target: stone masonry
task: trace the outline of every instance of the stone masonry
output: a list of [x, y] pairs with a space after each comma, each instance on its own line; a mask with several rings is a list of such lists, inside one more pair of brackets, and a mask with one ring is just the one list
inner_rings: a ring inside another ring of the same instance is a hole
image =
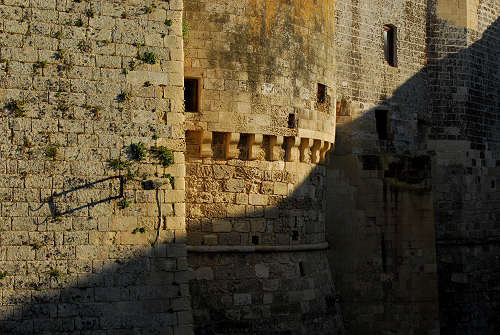
[[[191, 334], [192, 326], [185, 242], [183, 87], [182, 0], [171, 0], [166, 2], [134, 1], [5, 0], [0, 3], [0, 101], [1, 105], [0, 184], [0, 334]], [[134, 163], [129, 155], [131, 143], [143, 143], [145, 148], [164, 147], [171, 149], [175, 163], [166, 169], [149, 153], [143, 161]], [[162, 178], [166, 173], [173, 177], [172, 185]]]
[[493, 0], [0, 0], [0, 305], [0, 334], [133, 334], [204, 335], [241, 334], [290, 335], [321, 334], [427, 335], [500, 334], [500, 205], [498, 193], [500, 157], [499, 2]]
[[185, 46], [185, 77], [199, 81], [199, 109], [186, 112], [186, 179], [186, 224], [188, 240], [189, 262], [194, 272], [191, 288], [196, 334], [343, 334], [343, 326], [325, 250], [325, 168], [322, 164], [335, 139], [335, 107], [334, 58], [333, 1], [189, 1], [185, 2], [184, 18], [189, 28]]

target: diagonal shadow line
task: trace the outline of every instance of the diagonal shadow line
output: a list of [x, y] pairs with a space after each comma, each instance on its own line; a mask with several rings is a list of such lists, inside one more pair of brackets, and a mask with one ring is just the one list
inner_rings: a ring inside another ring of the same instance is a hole
[[[437, 161], [441, 159], [447, 160], [447, 146], [443, 144], [437, 153], [424, 145], [431, 141], [469, 141], [470, 150], [498, 152], [500, 138], [498, 134], [500, 109], [499, 65], [496, 61], [500, 52], [500, 18], [496, 18], [483, 33], [481, 39], [464, 48], [427, 45], [427, 65], [393, 91], [391, 97], [385, 99], [360, 116], [338, 124], [335, 148], [330, 157], [331, 161], [345, 157], [360, 157], [364, 155], [405, 155], [409, 156], [428, 155], [432, 160], [432, 186], [443, 182], [442, 178], [451, 185], [450, 201], [455, 207], [441, 209], [436, 188], [432, 189], [437, 244], [436, 249], [437, 256], [463, 260], [454, 262], [438, 261], [439, 322], [442, 334], [496, 334], [500, 332], [500, 294], [493, 284], [477, 280], [459, 285], [450, 278], [453, 272], [461, 273], [464, 267], [496, 277], [500, 269], [500, 264], [494, 259], [500, 257], [500, 248], [496, 247], [489, 240], [490, 253], [483, 252], [484, 260], [473, 262], [466, 255], [466, 248], [461, 247], [475, 241], [472, 231], [461, 231], [462, 217], [467, 210], [480, 216], [499, 206], [498, 197], [492, 198], [483, 190], [480, 194], [487, 199], [480, 204], [480, 209], [473, 208], [477, 203], [466, 200], [465, 196], [470, 190], [461, 179], [472, 173], [466, 167], [452, 164], [438, 166]], [[355, 236], [350, 240], [340, 241], [334, 250], [342, 256], [330, 261], [341, 296], [353, 299], [341, 303], [348, 331], [372, 333], [377, 325], [359, 321], [359, 315], [367, 301], [360, 298], [357, 303], [351, 280], [342, 283], [343, 275], [338, 269], [345, 269], [344, 258], [349, 257], [349, 264], [360, 264], [367, 259], [352, 250], [360, 236]], [[377, 109], [390, 110], [399, 129], [392, 141], [378, 141], [374, 114]], [[353, 231], [352, 222], [339, 217], [327, 223], [327, 233], [333, 236], [338, 231]], [[421, 140], [407, 130], [417, 129], [417, 120], [408, 119], [408, 108], [420, 111], [416, 116], [424, 121], [427, 135]], [[340, 164], [336, 166], [352, 189], [359, 189], [359, 181], [349, 168]], [[367, 279], [360, 270], [356, 279], [372, 288], [381, 283]], [[354, 208], [369, 209], [368, 204], [360, 203], [359, 199], [365, 199], [362, 194], [354, 193]], [[488, 234], [499, 235], [494, 222], [490, 220]], [[331, 193], [338, 199], [346, 195], [332, 186]], [[452, 32], [454, 39], [465, 34], [464, 28]], [[446, 134], [447, 127], [456, 129], [456, 134]], [[375, 305], [384, 301], [378, 297], [370, 302]], [[446, 56], [438, 58], [444, 47], [447, 52]], [[462, 242], [452, 245], [455, 238]], [[470, 236], [457, 236], [461, 232]], [[431, 33], [430, 38], [439, 38]], [[454, 215], [445, 215], [452, 210]], [[447, 229], [447, 225], [458, 229]], [[417, 108], [425, 103], [425, 108]], [[348, 119], [351, 115], [341, 115]], [[350, 174], [355, 176], [349, 181]], [[474, 250], [480, 250], [480, 245]]]
[[[177, 257], [186, 257], [184, 244], [162, 244], [155, 247], [106, 245], [92, 246], [93, 251], [98, 252], [105, 250], [106, 256], [87, 255], [81, 259], [81, 264], [68, 270], [68, 276], [56, 278], [47, 274], [50, 270], [50, 266], [55, 266], [65, 259], [58, 256], [49, 260], [43, 269], [31, 273], [24, 267], [8, 269], [8, 274], [2, 283], [3, 292], [1, 304], [9, 306], [0, 310], [0, 330], [6, 334], [26, 334], [86, 332], [101, 331], [112, 329], [127, 331], [149, 331], [157, 333], [166, 327], [173, 327], [178, 324], [178, 313], [190, 313], [190, 305], [189, 290], [185, 279], [176, 279], [188, 272], [176, 262]], [[29, 288], [29, 294], [21, 297], [15, 295], [14, 288]], [[110, 262], [102, 267], [94, 266], [93, 261], [103, 261], [116, 258], [120, 262]], [[30, 281], [33, 275], [37, 276], [34, 282], [47, 286], [43, 291], [38, 291]], [[191, 324], [188, 320], [184, 328], [189, 328]]]

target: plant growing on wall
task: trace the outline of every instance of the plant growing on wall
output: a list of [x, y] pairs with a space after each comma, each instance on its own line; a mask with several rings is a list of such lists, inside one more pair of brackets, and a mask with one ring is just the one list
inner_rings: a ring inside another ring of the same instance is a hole
[[156, 64], [158, 59], [157, 55], [152, 52], [146, 51], [143, 55], [138, 57], [139, 59], [145, 63], [150, 64]]
[[145, 159], [147, 154], [147, 151], [143, 143], [139, 142], [140, 143], [132, 143], [130, 147], [131, 153], [134, 160], [139, 162]]
[[189, 28], [187, 23], [183, 21], [182, 24], [182, 34], [184, 40], [187, 37]]
[[161, 165], [164, 167], [167, 167], [173, 164], [174, 164], [174, 158], [173, 154], [171, 150], [163, 146], [155, 147], [157, 146], [150, 148], [150, 150], [154, 157], [156, 157]]
[[11, 111], [14, 115], [16, 117], [21, 117], [25, 115], [25, 110], [24, 108], [25, 102], [21, 100], [12, 100], [6, 105], [7, 109]]
[[[131, 161], [122, 160], [121, 158], [110, 160], [108, 162], [108, 166], [119, 173], [120, 180], [123, 184], [130, 180], [136, 180], [137, 173], [137, 169], [132, 173], [132, 165], [136, 162], [141, 162], [145, 160], [149, 151], [155, 160], [164, 167], [167, 167], [174, 164], [174, 156], [171, 150], [163, 146], [155, 146], [148, 149], [146, 147], [142, 142], [130, 144]], [[174, 188], [174, 177], [169, 174], [164, 174], [161, 178], [169, 181], [163, 181], [158, 179], [154, 180], [147, 180], [148, 175], [144, 173], [143, 178], [145, 180], [142, 184], [144, 189], [149, 190], [155, 190], [159, 213], [159, 220], [155, 239], [152, 243], [153, 247], [157, 243], [161, 226], [161, 217], [162, 219], [161, 207], [159, 201], [159, 188], [168, 182]], [[130, 201], [124, 197], [116, 204], [120, 209], [124, 209], [130, 206]], [[144, 227], [134, 229], [133, 234], [146, 232], [146, 228]], [[127, 171], [126, 175], [122, 175], [121, 171], [126, 169]]]
[[51, 158], [52, 159], [56, 159], [58, 151], [58, 147], [55, 145], [49, 145], [46, 149], [45, 153], [47, 157]]
[[124, 198], [118, 202], [117, 205], [122, 209], [128, 208], [130, 205], [130, 201], [128, 199]]
[[62, 277], [63, 274], [61, 270], [60, 270], [55, 267], [54, 267], [49, 270], [48, 274], [50, 278], [58, 279]]

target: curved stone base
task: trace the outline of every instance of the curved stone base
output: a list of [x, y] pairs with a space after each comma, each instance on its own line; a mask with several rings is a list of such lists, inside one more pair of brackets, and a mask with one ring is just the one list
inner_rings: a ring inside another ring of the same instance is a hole
[[188, 258], [190, 265], [193, 269], [195, 278], [190, 282], [190, 287], [196, 328], [195, 334], [205, 335], [240, 334], [292, 335], [313, 334], [344, 334], [342, 321], [325, 251], [324, 250], [310, 251], [263, 253], [189, 253]]

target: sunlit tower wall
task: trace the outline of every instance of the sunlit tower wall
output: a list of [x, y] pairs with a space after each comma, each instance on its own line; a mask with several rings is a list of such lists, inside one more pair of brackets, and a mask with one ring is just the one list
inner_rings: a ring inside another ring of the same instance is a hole
[[325, 198], [325, 168], [322, 164], [335, 139], [334, 30], [334, 2], [330, 0], [287, 1], [283, 0], [267, 1], [209, 1], [189, 0], [184, 2], [186, 145], [186, 205], [189, 265], [194, 269], [194, 278], [191, 283], [196, 331], [209, 334], [334, 334], [343, 332], [326, 253], [324, 218]]

